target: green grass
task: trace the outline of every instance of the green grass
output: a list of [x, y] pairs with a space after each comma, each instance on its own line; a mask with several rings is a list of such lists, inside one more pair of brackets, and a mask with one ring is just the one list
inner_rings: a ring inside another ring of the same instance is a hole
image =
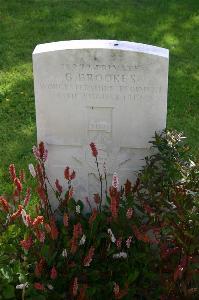
[[36, 134], [32, 66], [32, 52], [36, 44], [62, 40], [79, 39], [113, 39], [133, 41], [156, 45], [170, 49], [169, 89], [168, 106], [168, 126], [175, 129], [184, 131], [195, 154], [199, 147], [199, 101], [198, 96], [199, 74], [199, 58], [198, 54], [199, 44], [199, 1], [193, 0], [63, 0], [0, 0], [0, 180], [0, 193], [6, 189], [8, 180], [7, 170], [9, 163], [14, 162], [19, 167], [27, 168], [27, 164], [32, 160], [31, 151], [32, 145], [36, 143]]

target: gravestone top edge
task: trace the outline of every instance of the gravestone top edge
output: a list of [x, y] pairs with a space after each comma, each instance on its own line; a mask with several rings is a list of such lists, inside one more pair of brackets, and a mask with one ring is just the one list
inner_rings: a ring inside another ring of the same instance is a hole
[[146, 44], [131, 42], [126, 41], [108, 40], [71, 40], [69, 41], [63, 41], [47, 43], [42, 44], [38, 44], [35, 48], [33, 52], [33, 56], [38, 54], [57, 51], [66, 50], [90, 49], [104, 49], [119, 50], [149, 54], [155, 55], [169, 59], [169, 51], [168, 49], [150, 45]]

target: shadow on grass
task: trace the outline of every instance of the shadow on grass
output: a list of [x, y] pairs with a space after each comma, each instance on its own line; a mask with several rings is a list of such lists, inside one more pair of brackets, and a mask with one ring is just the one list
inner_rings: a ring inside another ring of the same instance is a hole
[[23, 79], [18, 81], [13, 84], [12, 88], [8, 94], [6, 100], [1, 103], [0, 117], [1, 121], [0, 124], [1, 140], [0, 155], [1, 159], [0, 172], [0, 176], [2, 180], [0, 182], [0, 195], [5, 189], [5, 185], [9, 182], [8, 177], [8, 167], [10, 163], [15, 163], [18, 170], [21, 169], [27, 169], [29, 163], [33, 161], [32, 152], [32, 147], [35, 143], [36, 137], [35, 114], [34, 101], [34, 95], [29, 92], [33, 89], [32, 79]]

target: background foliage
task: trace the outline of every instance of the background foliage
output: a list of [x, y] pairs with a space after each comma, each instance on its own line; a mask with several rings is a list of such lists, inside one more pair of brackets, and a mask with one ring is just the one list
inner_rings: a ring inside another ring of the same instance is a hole
[[[37, 162], [29, 168], [35, 182], [33, 186], [26, 180], [27, 176], [15, 169], [13, 163], [9, 168], [12, 195], [5, 197], [0, 195], [0, 299], [67, 299], [87, 300], [92, 299], [124, 299], [128, 300], [137, 299], [143, 300], [152, 299], [168, 300], [187, 299], [198, 299], [199, 291], [199, 253], [198, 249], [199, 239], [199, 161], [193, 159], [181, 133], [165, 131], [160, 135], [156, 134], [152, 144], [154, 148], [154, 152], [151, 157], [147, 157], [145, 166], [138, 176], [134, 184], [127, 180], [124, 186], [120, 188], [119, 179], [114, 172], [111, 188], [106, 189], [106, 197], [95, 193], [94, 199], [88, 200], [90, 209], [83, 213], [84, 204], [80, 200], [76, 202], [73, 198], [73, 183], [76, 173], [68, 167], [65, 168], [64, 177], [68, 184], [67, 192], [60, 184], [58, 180], [54, 183], [50, 183], [45, 171], [45, 163], [48, 155], [43, 143], [32, 149]], [[48, 199], [47, 183], [53, 188], [59, 204], [54, 212]], [[92, 154], [98, 169], [98, 154], [95, 144], [90, 143]], [[98, 170], [101, 186], [107, 187], [102, 176]], [[21, 290], [14, 287], [25, 283], [29, 286]], [[37, 194], [37, 202], [33, 201], [30, 191]]]

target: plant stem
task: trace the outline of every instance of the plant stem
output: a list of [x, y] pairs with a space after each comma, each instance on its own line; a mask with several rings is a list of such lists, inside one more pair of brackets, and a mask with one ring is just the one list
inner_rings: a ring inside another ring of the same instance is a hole
[[22, 291], [22, 300], [25, 300], [25, 286]]
[[103, 190], [102, 176], [99, 169], [99, 164], [97, 159], [97, 155], [96, 158], [96, 163], [99, 177], [100, 183], [100, 189], [101, 191], [100, 200], [99, 209], [101, 213], [102, 196]]
[[41, 163], [42, 167], [44, 176], [44, 183], [46, 195], [48, 203], [48, 210], [50, 210], [50, 213], [49, 215], [49, 211], [48, 214], [49, 216], [51, 213], [51, 217], [53, 214], [50, 202], [49, 201], [48, 192], [47, 190], [46, 179], [47, 181], [50, 185], [52, 187], [46, 174], [44, 163], [42, 161], [42, 165]]
[[105, 183], [106, 187], [105, 189], [106, 199], [108, 196], [108, 188], [107, 175], [105, 164], [104, 162], [104, 169]]

